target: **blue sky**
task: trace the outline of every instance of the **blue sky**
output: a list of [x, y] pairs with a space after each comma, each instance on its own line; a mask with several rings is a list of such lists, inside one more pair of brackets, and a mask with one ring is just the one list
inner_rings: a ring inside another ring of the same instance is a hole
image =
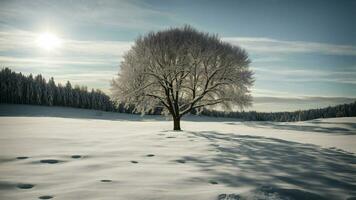
[[[53, 76], [58, 83], [69, 80], [75, 84], [80, 84], [108, 91], [110, 81], [118, 71], [122, 56], [130, 47], [137, 37], [151, 31], [189, 24], [200, 30], [218, 34], [223, 40], [247, 49], [252, 61], [251, 67], [255, 73], [255, 86], [251, 89], [256, 102], [251, 109], [261, 111], [272, 111], [291, 110], [320, 107], [354, 101], [356, 96], [356, 27], [353, 23], [356, 18], [356, 1], [346, 0], [341, 1], [321, 0], [300, 1], [284, 0], [187, 1], [159, 1], [155, 0], [139, 1], [25, 1], [8, 1], [0, 0], [0, 64], [25, 73], [40, 73], [49, 78]], [[64, 43], [60, 47], [49, 52], [42, 49], [35, 42], [40, 34], [47, 31], [51, 32], [59, 37]]]

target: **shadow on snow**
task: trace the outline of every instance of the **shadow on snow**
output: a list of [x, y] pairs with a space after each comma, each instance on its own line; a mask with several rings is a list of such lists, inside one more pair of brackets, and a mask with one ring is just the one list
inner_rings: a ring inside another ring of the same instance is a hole
[[[356, 196], [356, 155], [340, 150], [322, 148], [316, 145], [304, 144], [271, 138], [243, 135], [223, 134], [216, 132], [206, 132], [187, 132], [199, 138], [208, 140], [211, 148], [210, 152], [216, 152], [204, 157], [199, 157], [187, 156], [182, 158], [186, 163], [196, 165], [203, 171], [208, 172], [212, 179], [219, 183], [234, 187], [252, 186], [258, 189], [252, 193], [270, 192], [279, 194], [288, 199], [345, 199], [349, 197]], [[200, 178], [195, 178], [198, 182]]]
[[[283, 130], [287, 130], [307, 132], [311, 132], [326, 133], [344, 135], [356, 135], [356, 121], [355, 123], [349, 122], [327, 122], [317, 120], [302, 122], [304, 124], [300, 124], [297, 122], [292, 123], [278, 122], [242, 122], [244, 125], [255, 128], [269, 128]], [[233, 122], [229, 122], [225, 124], [233, 125], [237, 125], [237, 124]]]

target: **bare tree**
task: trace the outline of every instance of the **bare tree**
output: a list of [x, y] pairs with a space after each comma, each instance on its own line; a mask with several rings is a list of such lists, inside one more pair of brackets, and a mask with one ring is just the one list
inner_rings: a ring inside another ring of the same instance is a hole
[[222, 41], [216, 35], [200, 32], [189, 26], [185, 26], [181, 28], [172, 28], [168, 30], [156, 32], [151, 32], [144, 36], [138, 38], [132, 48], [125, 54], [118, 77], [112, 81], [112, 93], [114, 100], [127, 105], [135, 105], [138, 112], [144, 113], [160, 106], [164, 108], [164, 113], [172, 116], [174, 123], [174, 130], [181, 130], [180, 125], [180, 120], [182, 116], [194, 110], [198, 110], [205, 106], [213, 106], [219, 104], [225, 109], [231, 109], [233, 105], [242, 108], [250, 105], [252, 100], [249, 89], [253, 85], [252, 71], [248, 70], [250, 61], [246, 52], [241, 48]]

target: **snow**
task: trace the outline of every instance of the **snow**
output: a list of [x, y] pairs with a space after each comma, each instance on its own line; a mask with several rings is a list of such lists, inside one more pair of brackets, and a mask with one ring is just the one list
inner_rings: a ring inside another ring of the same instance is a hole
[[[356, 196], [356, 118], [321, 119], [304, 122], [287, 123], [265, 122], [243, 122], [233, 119], [227, 119], [189, 116], [182, 120], [182, 132], [172, 132], [172, 122], [162, 117], [131, 115], [70, 108], [17, 105], [8, 105], [0, 104], [0, 199], [38, 199], [38, 197], [60, 199], [135, 199], [139, 200], [160, 199], [269, 199], [343, 199]], [[22, 186], [32, 188], [20, 189], [18, 184], [31, 184]]]

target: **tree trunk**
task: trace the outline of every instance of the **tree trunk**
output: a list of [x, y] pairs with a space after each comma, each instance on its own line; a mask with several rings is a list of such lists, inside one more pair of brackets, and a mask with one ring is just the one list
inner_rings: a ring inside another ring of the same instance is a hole
[[174, 130], [176, 131], [180, 131], [181, 130], [180, 125], [180, 117], [173, 117], [174, 126]]

